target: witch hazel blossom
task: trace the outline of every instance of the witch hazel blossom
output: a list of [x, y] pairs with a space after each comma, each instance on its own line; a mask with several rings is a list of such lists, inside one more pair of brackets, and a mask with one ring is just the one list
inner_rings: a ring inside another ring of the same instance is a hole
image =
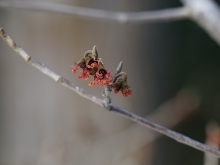
[[112, 78], [113, 79], [111, 75], [109, 70], [105, 69], [99, 69], [96, 73], [94, 77], [94, 79], [95, 83], [101, 86], [103, 86], [107, 85], [112, 82]]
[[96, 84], [101, 86], [108, 85], [111, 81], [112, 83], [112, 77], [110, 71], [104, 68], [103, 64], [99, 58], [98, 60], [98, 54], [95, 46], [92, 51], [86, 51], [83, 58], [81, 59], [75, 64], [71, 67], [73, 73], [76, 73], [79, 67], [82, 69], [78, 75], [78, 78], [82, 78], [82, 79], [86, 80], [90, 77], [88, 76], [94, 76], [94, 80], [89, 82], [88, 84], [91, 86]]
[[125, 91], [120, 92], [122, 93], [122, 96], [127, 97], [127, 96], [132, 94], [132, 92], [130, 88], [126, 88]]
[[[127, 77], [125, 73], [124, 72], [118, 73], [120, 74], [115, 75], [114, 80], [109, 70], [105, 69], [101, 59], [98, 58], [98, 53], [96, 47], [94, 46], [92, 50], [90, 50], [86, 51], [83, 58], [82, 58], [76, 63], [72, 66], [71, 67], [72, 72], [75, 73], [76, 73], [79, 68], [83, 69], [79, 72], [78, 77], [78, 78], [86, 80], [88, 80], [89, 76], [93, 76], [93, 80], [89, 81], [88, 84], [90, 86], [97, 85], [101, 86], [105, 86], [109, 85], [110, 87], [114, 89], [114, 93], [118, 93], [120, 90], [123, 97], [124, 96], [125, 97], [132, 94], [131, 90], [127, 82]], [[124, 78], [119, 78], [119, 77], [123, 77]], [[115, 82], [112, 84], [110, 83]]]
[[78, 78], [84, 78], [82, 79], [87, 80], [89, 77], [88, 72], [89, 74], [89, 70], [87, 68], [83, 68], [78, 75]]
[[91, 86], [95, 85], [96, 84], [102, 86], [109, 85], [107, 84], [111, 83], [113, 78], [112, 77], [109, 70], [103, 69], [104, 68], [100, 69], [96, 72], [94, 76], [94, 80], [93, 81], [89, 81], [88, 85], [89, 84]]
[[77, 72], [79, 65], [77, 64], [73, 64], [75, 65], [71, 66], [72, 72], [75, 73]]
[[99, 67], [101, 62], [99, 61], [101, 60], [97, 60], [91, 59], [91, 60], [87, 62], [86, 67], [91, 69], [96, 68], [98, 68]]

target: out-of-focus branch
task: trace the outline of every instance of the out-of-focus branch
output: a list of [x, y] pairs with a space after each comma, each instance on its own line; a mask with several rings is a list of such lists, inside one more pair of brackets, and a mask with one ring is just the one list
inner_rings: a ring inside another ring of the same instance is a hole
[[31, 10], [46, 11], [54, 12], [79, 16], [82, 18], [97, 19], [115, 21], [117, 21], [121, 23], [129, 23], [127, 22], [133, 23], [154, 22], [169, 21], [180, 20], [184, 19], [188, 17], [188, 13], [187, 9], [183, 7], [172, 9], [165, 9], [156, 11], [138, 12], [122, 12], [110, 11], [98, 9], [92, 9], [81, 7], [66, 5], [53, 3], [39, 2], [16, 1], [0, 1], [0, 7], [5, 8], [15, 8], [26, 9]]
[[[202, 151], [211, 153], [219, 157], [220, 157], [220, 151], [209, 146], [201, 143], [183, 135], [159, 125], [152, 122], [146, 119], [126, 110], [116, 106], [117, 105], [111, 105], [111, 111], [116, 113], [133, 121], [151, 129], [158, 132], [163, 134], [179, 142], [187, 145]], [[57, 82], [66, 87], [67, 87], [75, 92], [80, 95], [86, 98], [103, 107], [105, 107], [104, 100], [101, 99], [91, 94], [85, 90], [79, 87], [52, 71], [43, 64], [39, 62], [27, 54], [22, 48], [18, 47], [14, 41], [5, 33], [4, 29], [0, 28], [0, 35], [12, 49], [14, 49], [21, 57], [25, 59], [25, 61], [31, 64], [45, 74], [50, 77]]]
[[184, 5], [188, 8], [189, 14], [189, 18], [190, 18], [201, 26], [210, 36], [213, 39], [220, 45], [220, 10], [217, 4], [212, 0], [181, 0]]
[[0, 8], [14, 8], [31, 10], [46, 11], [74, 15], [82, 18], [102, 20], [111, 21], [116, 21], [122, 23], [140, 23], [153, 22], [172, 21], [186, 19], [191, 19], [197, 23], [220, 45], [220, 11], [218, 5], [212, 0], [181, 0], [185, 7], [176, 8], [172, 9], [164, 9], [156, 11], [131, 12], [122, 12], [110, 11], [98, 9], [93, 9], [81, 7], [60, 4], [43, 2], [38, 2], [16, 1], [0, 1]]
[[52, 12], [67, 14], [77, 16], [83, 18], [100, 20], [113, 21], [124, 23], [141, 23], [154, 22], [173, 21], [185, 19], [191, 19], [197, 23], [220, 45], [220, 11], [218, 5], [212, 0], [181, 0], [185, 7], [181, 7], [172, 9], [165, 9], [154, 11], [132, 12], [122, 12], [110, 11], [98, 9], [93, 9], [81, 7], [60, 4], [43, 2], [38, 2], [16, 1], [0, 1], [0, 8], [14, 8], [32, 10]]

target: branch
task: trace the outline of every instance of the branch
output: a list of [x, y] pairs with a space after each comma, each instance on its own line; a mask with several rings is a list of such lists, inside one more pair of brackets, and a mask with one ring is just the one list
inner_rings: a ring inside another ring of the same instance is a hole
[[174, 21], [181, 20], [189, 18], [199, 24], [210, 36], [212, 38], [220, 45], [220, 11], [217, 4], [212, 0], [181, 0], [184, 5], [184, 7], [177, 8], [173, 9], [165, 9], [156, 11], [134, 12], [123, 12], [109, 11], [98, 9], [92, 9], [81, 7], [60, 4], [43, 2], [38, 2], [16, 1], [0, 1], [0, 8], [14, 8], [32, 10], [52, 12], [67, 14], [89, 19], [110, 21], [122, 23], [140, 23], [155, 22]]
[[189, 18], [198, 23], [210, 36], [210, 37], [218, 43], [219, 46], [220, 44], [220, 10], [217, 4], [212, 0], [181, 0], [184, 5], [188, 8], [189, 14]]
[[183, 7], [178, 8], [174, 9], [166, 9], [157, 11], [139, 12], [123, 12], [109, 11], [98, 9], [92, 9], [81, 7], [66, 5], [53, 3], [39, 2], [14, 1], [0, 1], [0, 7], [5, 8], [13, 8], [24, 9], [42, 11], [47, 11], [60, 13], [73, 15], [85, 18], [100, 20], [107, 20], [114, 21], [122, 23], [136, 23], [153, 22], [170, 21], [181, 20], [187, 18], [189, 13], [187, 9]]
[[[202, 151], [211, 153], [219, 157], [220, 157], [220, 151], [209, 146], [194, 140], [181, 134], [175, 132], [164, 127], [154, 123], [146, 119], [126, 110], [116, 106], [117, 105], [111, 105], [110, 110], [115, 113], [134, 121], [134, 122], [138, 123], [155, 131], [163, 134], [179, 142], [187, 145]], [[103, 107], [105, 107], [105, 101], [91, 94], [84, 89], [83, 89], [79, 87], [52, 71], [43, 64], [39, 62], [27, 54], [22, 48], [17, 46], [15, 42], [5, 33], [4, 29], [0, 28], [0, 35], [10, 47], [22, 57], [25, 61], [29, 63], [54, 80], [64, 86], [67, 87], [75, 92], [81, 96], [86, 98], [99, 105]]]
[[60, 4], [43, 2], [38, 2], [16, 1], [0, 1], [0, 8], [14, 8], [32, 10], [52, 12], [67, 14], [89, 19], [110, 21], [122, 23], [140, 23], [155, 22], [174, 21], [181, 20], [189, 18], [199, 24], [210, 36], [212, 38], [220, 45], [220, 11], [217, 4], [212, 0], [181, 0], [184, 5], [184, 7], [177, 8], [173, 9], [165, 9], [156, 11], [134, 12], [123, 12], [109, 11], [98, 9], [93, 9], [81, 7]]
[[[111, 164], [130, 164], [126, 163], [128, 159], [135, 160], [133, 156], [145, 146], [148, 145], [147, 147], [149, 151], [152, 149], [152, 146], [148, 144], [151, 143], [162, 135], [157, 132], [153, 131], [149, 129], [145, 129], [145, 127], [141, 127], [137, 122], [129, 127], [113, 135], [98, 141], [93, 144], [91, 148], [91, 151], [95, 150], [97, 152], [87, 152], [90, 153], [86, 156], [90, 158], [81, 164], [89, 164], [88, 160], [91, 158], [95, 159], [98, 157], [105, 160], [105, 162], [111, 162]], [[195, 113], [200, 105], [200, 99], [198, 93], [192, 89], [188, 88], [184, 88], [179, 91], [175, 97], [167, 101], [157, 108], [154, 112], [144, 118], [152, 121], [157, 122], [167, 127], [167, 128], [171, 128], [188, 118], [191, 114]], [[108, 155], [106, 156], [104, 151], [102, 150], [106, 148], [117, 148], [117, 150], [113, 150], [109, 149], [108, 151]], [[217, 157], [211, 154], [206, 153], [217, 159]], [[186, 106], [180, 106], [182, 105], [188, 105]], [[99, 155], [96, 155], [98, 151]]]
[[12, 49], [21, 56], [24, 60], [32, 65], [45, 74], [50, 77], [55, 81], [66, 87], [67, 87], [75, 92], [81, 96], [86, 98], [101, 106], [104, 106], [104, 101], [101, 99], [91, 94], [84, 89], [77, 86], [66, 79], [57, 74], [45, 66], [45, 64], [39, 62], [27, 54], [21, 47], [17, 46], [15, 42], [5, 33], [4, 28], [3, 30], [0, 26], [0, 35]]

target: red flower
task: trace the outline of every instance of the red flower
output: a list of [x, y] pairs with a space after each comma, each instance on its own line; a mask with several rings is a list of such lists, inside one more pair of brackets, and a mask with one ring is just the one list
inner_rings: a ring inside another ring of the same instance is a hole
[[116, 95], [119, 91], [120, 90], [114, 90], [114, 92]]
[[126, 90], [125, 88], [123, 92], [121, 89], [122, 96], [127, 97], [127, 96], [132, 94], [132, 92], [130, 88], [126, 88]]
[[71, 67], [73, 73], [76, 73], [79, 67], [82, 68], [82, 69], [78, 75], [78, 78], [82, 78], [86, 80], [89, 78], [88, 71], [89, 73], [90, 69], [86, 67], [86, 61], [88, 61], [92, 58], [90, 57], [85, 57], [83, 58], [82, 58], [76, 63], [72, 66]]
[[79, 65], [77, 64], [73, 64], [75, 65], [71, 66], [72, 72], [75, 73], [76, 73], [76, 72], [78, 69]]
[[88, 72], [90, 71], [86, 68], [83, 68], [78, 75], [78, 78], [84, 78], [82, 79], [87, 80], [89, 77]]
[[108, 85], [111, 81], [112, 83], [112, 77], [109, 70], [107, 70], [103, 68], [100, 69], [96, 72], [94, 76], [94, 80], [89, 82], [88, 84], [91, 86], [97, 84], [101, 86], [103, 86]]
[[[87, 80], [89, 77], [88, 72], [91, 71], [87, 68], [86, 67], [82, 68], [82, 69], [78, 75], [78, 78], [84, 78], [82, 79]], [[76, 63], [77, 64], [74, 64], [71, 68], [73, 73], [76, 73], [78, 69], [79, 66], [80, 68], [80, 65]]]
[[92, 59], [88, 61], [86, 65], [86, 67], [90, 69], [97, 68], [100, 66], [100, 60], [96, 60]]
[[97, 84], [102, 85], [100, 86], [107, 85], [111, 82], [112, 82], [112, 77], [109, 70], [103, 69], [99, 69], [96, 73], [94, 77], [94, 79], [96, 83]]
[[94, 81], [90, 81], [89, 80], [88, 85], [91, 86], [95, 85], [95, 82]]

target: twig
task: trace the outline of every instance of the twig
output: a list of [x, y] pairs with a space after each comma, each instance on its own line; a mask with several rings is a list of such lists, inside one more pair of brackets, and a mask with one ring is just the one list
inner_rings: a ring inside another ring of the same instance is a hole
[[31, 10], [44, 11], [54, 12], [59, 13], [68, 14], [84, 18], [94, 19], [98, 20], [115, 21], [121, 23], [141, 23], [154, 22], [173, 21], [182, 20], [187, 18], [191, 19], [200, 25], [210, 36], [212, 38], [220, 45], [220, 11], [217, 4], [212, 0], [181, 0], [185, 7], [181, 7], [172, 9], [165, 9], [156, 11], [134, 12], [123, 12], [109, 11], [98, 9], [93, 9], [81, 7], [60, 4], [43, 2], [37, 2], [15, 1], [0, 1], [0, 8], [14, 8]]
[[[111, 162], [111, 164], [121, 164], [129, 159], [136, 160], [132, 155], [136, 155], [137, 152], [145, 146], [149, 149], [146, 150], [150, 151], [154, 148], [148, 143], [151, 143], [162, 135], [155, 131], [149, 129], [145, 129], [145, 127], [141, 127], [137, 122], [129, 127], [113, 135], [98, 141], [93, 144], [93, 147], [91, 147], [91, 151], [97, 151], [95, 152], [87, 152], [89, 153], [88, 157], [95, 159], [99, 156], [99, 159], [105, 159], [105, 162]], [[200, 104], [200, 98], [197, 92], [193, 89], [187, 88], [183, 88], [185, 89], [180, 90], [175, 97], [167, 101], [157, 108], [154, 112], [144, 118], [158, 123], [167, 127], [168, 128], [172, 128], [179, 123], [184, 120], [197, 111]], [[108, 148], [108, 155], [104, 156], [105, 153], [101, 152], [106, 148]], [[88, 159], [81, 164], [89, 164]], [[139, 163], [123, 163], [125, 164], [137, 164]], [[210, 156], [217, 157], [211, 154], [210, 154]], [[149, 159], [149, 154], [146, 159]], [[182, 107], [181, 105], [188, 105]], [[99, 155], [96, 154], [98, 151]]]
[[32, 65], [45, 74], [50, 77], [55, 81], [66, 87], [67, 87], [77, 93], [81, 96], [86, 98], [92, 101], [101, 106], [105, 105], [104, 104], [103, 100], [91, 94], [84, 89], [77, 86], [73, 83], [62, 77], [51, 70], [45, 66], [45, 64], [39, 62], [27, 54], [21, 47], [17, 46], [15, 42], [5, 33], [4, 28], [3, 30], [0, 26], [0, 35], [12, 49], [20, 55], [24, 60]]
[[[116, 113], [133, 121], [142, 125], [165, 135], [179, 142], [187, 145], [202, 151], [211, 153], [219, 157], [220, 157], [220, 151], [202, 143], [196, 141], [190, 138], [159, 125], [147, 120], [146, 119], [126, 110], [116, 106], [117, 105], [111, 105], [111, 111]], [[43, 64], [39, 62], [27, 54], [22, 48], [17, 46], [15, 42], [5, 33], [4, 29], [0, 28], [0, 35], [12, 49], [13, 49], [27, 62], [31, 64], [45, 74], [50, 77], [57, 82], [66, 87], [67, 87], [75, 92], [81, 96], [86, 98], [103, 107], [105, 107], [105, 101], [91, 94], [84, 89], [83, 89], [79, 87], [52, 71]]]
[[167, 9], [155, 11], [139, 12], [123, 12], [109, 11], [98, 9], [92, 9], [81, 7], [66, 5], [53, 3], [39, 2], [14, 1], [0, 1], [0, 7], [5, 8], [7, 7], [12, 8], [28, 9], [29, 10], [47, 11], [60, 13], [73, 15], [82, 17], [83, 18], [107, 20], [116, 21], [122, 23], [129, 23], [127, 22], [136, 23], [152, 22], [171, 21], [180, 20], [184, 19], [188, 17], [188, 10], [184, 7], [177, 8], [173, 9]]
[[77, 16], [82, 18], [111, 21], [115, 21], [121, 23], [141, 23], [154, 22], [173, 21], [182, 20], [187, 18], [191, 19], [200, 25], [210, 36], [212, 38], [220, 45], [220, 11], [217, 4], [212, 0], [181, 0], [185, 7], [181, 7], [172, 9], [166, 9], [155, 11], [133, 12], [123, 12], [109, 11], [98, 9], [93, 9], [81, 7], [60, 4], [43, 2], [37, 2], [15, 1], [0, 1], [0, 8], [14, 8], [32, 10], [53, 12], [67, 14]]
[[[112, 90], [112, 84], [108, 84], [110, 85], [104, 86], [104, 90], [102, 96], [104, 97], [105, 107], [107, 110], [111, 110], [111, 99], [110, 95]], [[122, 65], [123, 67], [123, 62], [121, 61], [118, 65], [115, 72], [113, 79], [113, 83], [112, 81], [113, 84], [116, 80], [116, 76], [120, 71], [121, 73]]]

